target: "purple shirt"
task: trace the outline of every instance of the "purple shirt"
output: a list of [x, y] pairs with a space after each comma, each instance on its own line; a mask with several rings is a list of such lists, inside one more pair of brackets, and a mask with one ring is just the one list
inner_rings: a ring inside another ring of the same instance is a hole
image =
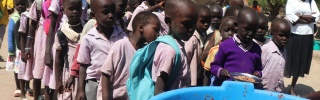
[[107, 58], [109, 51], [114, 43], [119, 40], [127, 37], [120, 27], [116, 26], [114, 26], [114, 30], [111, 36], [110, 40], [109, 40], [102, 35], [102, 34], [98, 32], [96, 28], [93, 28], [82, 38], [80, 48], [78, 56], [77, 61], [82, 64], [89, 64], [89, 65], [86, 72], [87, 74], [86, 79], [96, 79], [99, 81], [101, 76], [101, 72], [100, 70], [102, 66]]
[[[261, 49], [259, 45], [253, 42], [251, 43], [249, 47], [245, 48], [239, 44], [242, 42], [235, 36], [232, 38], [230, 38], [222, 42], [216, 55], [215, 58], [214, 62], [211, 63], [211, 73], [217, 77], [214, 82], [214, 85], [219, 86], [221, 85], [224, 80], [224, 79], [219, 78], [219, 72], [222, 68], [226, 69], [230, 72], [229, 73], [233, 72], [237, 72], [253, 74], [256, 70], [257, 71], [261, 74], [262, 69], [261, 56]], [[229, 79], [227, 80], [231, 80], [233, 79]]]

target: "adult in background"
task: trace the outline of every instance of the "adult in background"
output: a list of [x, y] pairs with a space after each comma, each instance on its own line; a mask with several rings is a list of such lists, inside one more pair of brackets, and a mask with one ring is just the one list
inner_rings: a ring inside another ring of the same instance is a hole
[[[13, 14], [14, 8], [13, 10], [14, 5], [13, 0], [0, 0], [1, 5], [0, 6], [0, 47], [1, 49], [2, 42], [6, 31], [6, 27], [9, 21], [9, 16], [12, 12]], [[0, 57], [0, 61], [3, 61], [3, 59], [1, 55]]]
[[287, 51], [288, 51], [286, 64], [284, 72], [284, 76], [290, 78], [291, 76], [293, 77], [290, 89], [290, 94], [295, 95], [294, 90], [296, 84], [298, 79], [298, 77], [304, 77], [304, 74], [309, 74], [311, 63], [313, 51], [313, 47], [314, 37], [313, 35], [314, 31], [314, 24], [319, 18], [319, 11], [315, 1], [313, 0], [288, 0], [286, 6], [286, 15], [287, 19], [291, 22], [292, 26], [291, 30], [292, 34], [290, 34], [290, 39], [288, 42], [287, 47]]

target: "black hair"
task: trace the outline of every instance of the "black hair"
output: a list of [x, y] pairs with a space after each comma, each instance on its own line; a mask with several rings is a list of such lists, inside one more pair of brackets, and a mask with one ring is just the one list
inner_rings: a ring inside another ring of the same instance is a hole
[[141, 11], [143, 12], [138, 13], [134, 18], [132, 22], [133, 30], [134, 31], [138, 30], [136, 29], [138, 25], [144, 25], [148, 24], [151, 19], [155, 19], [159, 21], [160, 22], [158, 17], [154, 14], [151, 12], [145, 11]]
[[[166, 0], [165, 6], [166, 4], [165, 8], [165, 12], [166, 16], [171, 17], [175, 17], [172, 15], [174, 15], [178, 12], [175, 10], [180, 9], [181, 9], [181, 7], [187, 6], [192, 8], [196, 8], [197, 10], [197, 6], [193, 1], [189, 0], [168, 0], [167, 2]], [[195, 15], [198, 15], [198, 12], [193, 12], [197, 14]]]
[[266, 20], [268, 23], [268, 18], [263, 14], [265, 13], [258, 13], [259, 18], [259, 22], [261, 20]]
[[211, 14], [211, 12], [209, 8], [207, 6], [203, 5], [198, 5], [198, 11], [199, 15], [201, 13], [206, 13]]
[[233, 16], [237, 17], [239, 15], [237, 15], [241, 9], [241, 7], [230, 7], [228, 8], [227, 8], [224, 16]]
[[289, 22], [285, 19], [281, 18], [277, 18], [273, 20], [271, 24], [271, 31], [271, 35], [274, 35], [272, 33], [274, 33], [274, 29], [279, 27], [280, 24], [283, 24], [287, 26], [291, 27]]
[[216, 4], [212, 4], [214, 5], [210, 5], [209, 8], [212, 12], [213, 9], [219, 9], [223, 14], [223, 10], [221, 6]]
[[[61, 4], [65, 5], [66, 3], [72, 1], [70, 0], [63, 0], [65, 1]], [[77, 1], [81, 2], [82, 5], [82, 1], [80, 0]]]
[[128, 5], [132, 5], [136, 3], [140, 3], [142, 1], [140, 0], [128, 0]]
[[[220, 26], [221, 29], [222, 27], [223, 26], [224, 26], [226, 21], [229, 20], [234, 20], [234, 22], [237, 22], [237, 18], [234, 16], [227, 16], [223, 17], [220, 23], [221, 23]], [[219, 30], [220, 30], [220, 29], [219, 28]]]
[[242, 18], [247, 18], [247, 16], [251, 16], [253, 18], [257, 18], [258, 23], [259, 21], [258, 22], [259, 18], [259, 17], [257, 12], [253, 9], [249, 7], [246, 7], [242, 8], [239, 12], [237, 19], [238, 23], [240, 23], [246, 20], [240, 19]]

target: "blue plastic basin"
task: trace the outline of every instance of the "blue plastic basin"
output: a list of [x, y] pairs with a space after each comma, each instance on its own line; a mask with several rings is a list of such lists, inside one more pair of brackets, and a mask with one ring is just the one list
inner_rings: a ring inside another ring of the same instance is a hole
[[314, 50], [320, 50], [320, 40], [315, 40], [314, 43], [314, 47], [313, 45]]
[[256, 90], [254, 89], [254, 85], [250, 83], [241, 82], [229, 81], [225, 81], [221, 87], [212, 86], [200, 87], [195, 87], [179, 89], [166, 92], [163, 93], [153, 97], [151, 100], [308, 100], [303, 98], [284, 94], [262, 90]]

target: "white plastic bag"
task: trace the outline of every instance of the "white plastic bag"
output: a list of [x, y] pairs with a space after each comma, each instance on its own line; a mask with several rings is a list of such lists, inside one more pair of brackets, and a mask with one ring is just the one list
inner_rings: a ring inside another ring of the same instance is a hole
[[8, 54], [6, 65], [6, 71], [14, 71], [15, 67], [14, 65], [14, 61], [11, 61], [9, 57], [9, 56]]

